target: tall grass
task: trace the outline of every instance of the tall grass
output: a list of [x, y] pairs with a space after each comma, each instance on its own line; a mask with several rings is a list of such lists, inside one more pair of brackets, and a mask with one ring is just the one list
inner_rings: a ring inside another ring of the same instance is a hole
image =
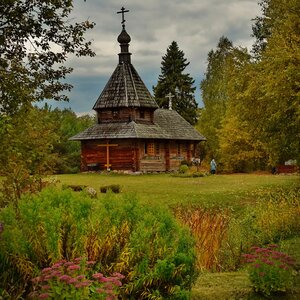
[[223, 242], [226, 237], [230, 215], [229, 210], [222, 210], [218, 209], [210, 210], [199, 207], [193, 205], [189, 207], [181, 206], [176, 206], [173, 210], [174, 214], [181, 222], [185, 224], [191, 229], [192, 233], [196, 240], [197, 258], [197, 266], [199, 269], [214, 270], [221, 270], [221, 263], [219, 260], [219, 252]]

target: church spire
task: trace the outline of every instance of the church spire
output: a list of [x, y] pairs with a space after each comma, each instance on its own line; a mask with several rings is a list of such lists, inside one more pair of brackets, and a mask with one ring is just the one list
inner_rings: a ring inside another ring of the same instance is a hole
[[119, 63], [131, 63], [131, 58], [130, 60], [131, 53], [129, 53], [129, 43], [131, 40], [131, 38], [125, 29], [125, 24], [124, 13], [129, 12], [129, 10], [125, 10], [125, 9], [123, 6], [120, 11], [116, 12], [119, 14], [120, 12], [122, 15], [122, 23], [121, 21], [122, 26], [122, 30], [120, 34], [117, 39], [120, 44], [121, 51], [119, 54]]

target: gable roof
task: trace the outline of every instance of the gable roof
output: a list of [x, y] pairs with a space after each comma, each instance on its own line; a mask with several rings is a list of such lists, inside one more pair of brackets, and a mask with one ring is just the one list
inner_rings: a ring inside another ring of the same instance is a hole
[[174, 110], [158, 109], [154, 112], [154, 124], [146, 124], [136, 123], [135, 121], [127, 122], [105, 123], [96, 124], [82, 132], [70, 138], [70, 140], [84, 140], [107, 139], [126, 139], [130, 138], [137, 139], [151, 139], [184, 140], [202, 141], [207, 139], [199, 133], [199, 132]]

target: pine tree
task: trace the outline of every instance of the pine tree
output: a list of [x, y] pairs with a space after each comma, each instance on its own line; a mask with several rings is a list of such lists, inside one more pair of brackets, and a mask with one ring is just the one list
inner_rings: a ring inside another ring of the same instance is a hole
[[183, 73], [185, 69], [189, 64], [184, 56], [184, 52], [179, 49], [177, 42], [173, 41], [167, 50], [167, 53], [162, 58], [161, 74], [159, 76], [157, 85], [153, 88], [155, 98], [159, 106], [163, 108], [169, 108], [169, 99], [165, 96], [170, 93], [174, 96], [172, 99], [172, 108], [175, 110], [190, 123], [193, 125], [197, 122], [197, 104], [194, 95], [195, 87], [193, 87], [194, 81], [190, 74], [185, 74]]

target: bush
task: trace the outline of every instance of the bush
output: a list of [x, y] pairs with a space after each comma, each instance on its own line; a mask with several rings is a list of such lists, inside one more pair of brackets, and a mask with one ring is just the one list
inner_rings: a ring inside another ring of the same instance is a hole
[[189, 170], [189, 167], [186, 165], [181, 165], [179, 168], [179, 172], [180, 174], [184, 174], [188, 172], [187, 171]]
[[0, 245], [0, 252], [1, 262], [6, 262], [0, 264], [0, 289], [6, 290], [12, 298], [16, 298], [13, 288], [19, 287], [18, 292], [27, 286], [27, 292], [32, 289], [29, 284], [31, 279], [37, 275], [36, 271], [44, 268], [62, 259], [71, 261], [78, 257], [85, 257], [95, 262], [105, 277], [116, 271], [126, 276], [120, 292], [122, 298], [144, 299], [159, 298], [187, 299], [192, 285], [197, 276], [195, 251], [193, 238], [187, 229], [178, 225], [175, 219], [168, 210], [158, 207], [140, 205], [137, 199], [129, 195], [124, 195], [121, 202], [119, 196], [109, 193], [102, 199], [92, 199], [83, 192], [77, 193], [67, 190], [46, 189], [37, 195], [26, 195], [20, 200], [17, 212], [10, 204], [0, 212], [0, 223], [4, 223], [4, 229], [1, 234]]
[[289, 256], [281, 252], [274, 250], [274, 248], [277, 248], [277, 245], [270, 245], [266, 248], [252, 247], [253, 253], [243, 255], [245, 259], [245, 262], [249, 264], [248, 268], [250, 279], [253, 284], [255, 291], [264, 294], [265, 296], [269, 296], [272, 294], [280, 292], [285, 292], [292, 288], [294, 281], [296, 272], [294, 271], [293, 267], [295, 263], [295, 260]]
[[106, 192], [110, 191], [114, 193], [120, 193], [121, 189], [120, 185], [110, 185], [106, 186], [100, 187], [100, 192], [103, 193], [108, 193]]

